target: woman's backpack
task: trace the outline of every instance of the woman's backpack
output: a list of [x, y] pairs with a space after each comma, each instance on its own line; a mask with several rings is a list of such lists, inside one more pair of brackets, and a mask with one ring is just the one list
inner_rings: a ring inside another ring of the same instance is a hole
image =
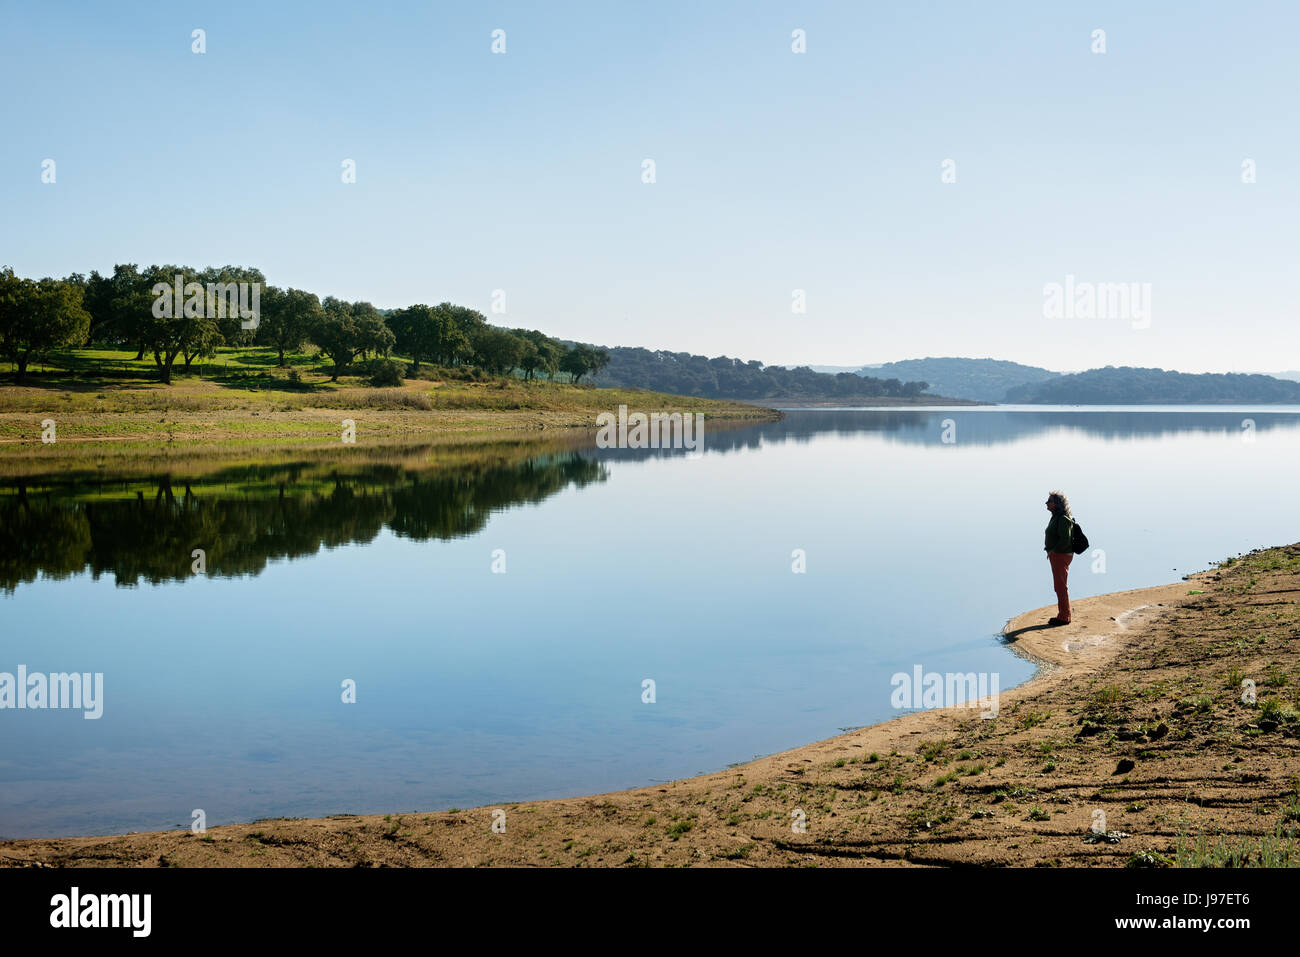
[[1076, 521], [1073, 523], [1071, 535], [1071, 548], [1074, 554], [1080, 554], [1086, 551], [1090, 547], [1089, 542], [1079, 523]]

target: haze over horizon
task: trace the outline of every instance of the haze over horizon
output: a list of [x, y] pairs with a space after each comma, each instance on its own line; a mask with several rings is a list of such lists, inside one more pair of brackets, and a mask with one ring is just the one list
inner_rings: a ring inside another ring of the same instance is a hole
[[[903, 361], [948, 358], [957, 358], [975, 360], [992, 359], [998, 361], [1011, 361], [1016, 362], [1020, 360], [1007, 360], [1000, 356], [977, 355], [957, 356], [926, 356], [916, 355], [854, 364], [850, 363], [825, 363], [809, 362], [791, 363], [777, 362], [764, 364], [789, 368], [804, 366], [818, 370], [829, 369], [851, 371]], [[1225, 370], [1219, 369], [1190, 370], [1164, 367], [1165, 371], [1190, 372], [1261, 374], [1300, 380], [1300, 370], [1290, 369], [1281, 369], [1274, 371], [1259, 369]], [[1098, 366], [1071, 368], [1063, 367], [1039, 366], [1054, 372], [1067, 374], [1081, 372]], [[1127, 363], [1104, 362], [1101, 367], [1127, 365]], [[1022, 362], [1019, 364], [1035, 366], [1035, 363]], [[733, 356], [733, 358], [747, 358], [742, 356]]]
[[[392, 307], [449, 300], [478, 308], [495, 324], [537, 328], [559, 338], [805, 366], [972, 354], [1061, 370], [1127, 365], [1193, 372], [1249, 372], [1298, 365], [1278, 348], [1294, 339], [1296, 268], [1292, 235], [1300, 206], [1300, 138], [1290, 101], [1300, 76], [1292, 46], [1300, 10], [1282, 2], [1237, 9], [1103, 3], [1067, 10], [1014, 2], [993, 10], [950, 4], [868, 10], [852, 4], [668, 3], [612, 10], [596, 3], [373, 7], [352, 4], [144, 3], [129, 9], [3, 3], [0, 76], [9, 91], [0, 185], [7, 226], [0, 262], [30, 276], [110, 271], [115, 262], [256, 265], [272, 283]], [[1150, 284], [1147, 319], [1044, 318], [1045, 284]], [[206, 53], [192, 53], [192, 30], [206, 30]], [[41, 182], [44, 160], [57, 161], [56, 182]], [[356, 183], [341, 182], [345, 159], [356, 161]], [[792, 31], [805, 31], [806, 53], [792, 52]], [[506, 52], [491, 52], [496, 29], [505, 30]], [[807, 312], [792, 312], [794, 290], [803, 290]], [[655, 161], [655, 182], [642, 182], [644, 160]], [[1093, 53], [1096, 29], [1105, 30], [1105, 53]], [[494, 290], [504, 290], [505, 313], [493, 312]]]

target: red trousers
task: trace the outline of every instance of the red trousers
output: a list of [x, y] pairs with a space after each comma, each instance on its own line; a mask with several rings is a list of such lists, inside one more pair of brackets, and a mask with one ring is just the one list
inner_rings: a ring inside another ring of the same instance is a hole
[[1074, 556], [1072, 553], [1054, 553], [1048, 553], [1053, 575], [1053, 585], [1058, 601], [1058, 612], [1056, 617], [1062, 621], [1067, 622], [1071, 621], [1071, 614], [1067, 584], [1068, 568]]

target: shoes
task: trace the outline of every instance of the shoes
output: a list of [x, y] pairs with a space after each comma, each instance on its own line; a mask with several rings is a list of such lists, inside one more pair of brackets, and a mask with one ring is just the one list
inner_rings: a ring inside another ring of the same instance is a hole
[[1061, 619], [1054, 617], [1049, 620], [1048, 625], [1051, 626], [1062, 626], [1070, 623]]

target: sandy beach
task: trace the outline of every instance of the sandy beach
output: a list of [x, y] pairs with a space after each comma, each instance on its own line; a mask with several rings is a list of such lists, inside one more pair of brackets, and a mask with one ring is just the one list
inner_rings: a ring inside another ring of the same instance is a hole
[[[1300, 675], [1300, 544], [1259, 551], [1169, 584], [1075, 600], [1069, 627], [1046, 627], [1055, 604], [1015, 615], [1002, 639], [1041, 665], [1033, 680], [1001, 693], [996, 718], [967, 706], [917, 712], [712, 774], [615, 793], [445, 812], [264, 820], [250, 824], [118, 836], [15, 841], [0, 844], [0, 864], [12, 866], [1071, 866], [1168, 866], [1201, 847], [1259, 855], [1287, 846], [1275, 831], [1300, 824], [1300, 721], [1294, 709]], [[1243, 682], [1254, 682], [1256, 702], [1243, 702]]]

